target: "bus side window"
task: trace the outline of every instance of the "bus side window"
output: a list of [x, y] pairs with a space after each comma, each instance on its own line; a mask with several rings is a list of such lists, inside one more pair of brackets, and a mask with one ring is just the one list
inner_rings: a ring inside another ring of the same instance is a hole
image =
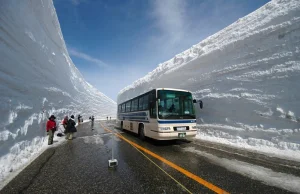
[[148, 99], [149, 95], [148, 94], [144, 96], [143, 101], [143, 110], [148, 110], [149, 108], [148, 103]]
[[133, 101], [132, 99], [131, 110], [132, 111], [137, 111], [138, 109], [138, 99], [134, 99]]
[[125, 112], [125, 104], [126, 103], [122, 104], [122, 113]]
[[138, 110], [143, 110], [143, 96], [139, 98]]
[[156, 97], [155, 92], [156, 91], [150, 93], [150, 101], [149, 99], [150, 103], [149, 101], [150, 107], [150, 117], [153, 118], [157, 118], [157, 116], [156, 111], [157, 113], [156, 106]]
[[156, 108], [156, 102], [155, 101], [151, 103], [150, 106], [150, 117], [153, 118], [157, 118], [157, 116], [156, 111], [157, 113]]
[[131, 105], [131, 101], [130, 101], [126, 103], [126, 112], [130, 112], [131, 110], [130, 111]]

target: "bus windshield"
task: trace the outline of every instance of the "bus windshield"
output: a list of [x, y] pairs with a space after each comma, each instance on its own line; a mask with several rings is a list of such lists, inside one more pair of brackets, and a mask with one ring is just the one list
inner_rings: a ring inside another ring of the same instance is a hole
[[166, 90], [158, 90], [158, 118], [161, 119], [196, 119], [195, 115], [192, 97], [192, 94], [189, 92], [178, 91]]

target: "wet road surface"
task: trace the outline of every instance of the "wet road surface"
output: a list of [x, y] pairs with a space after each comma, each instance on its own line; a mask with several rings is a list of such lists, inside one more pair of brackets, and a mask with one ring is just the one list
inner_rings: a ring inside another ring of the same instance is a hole
[[[260, 181], [251, 179], [238, 173], [232, 172], [221, 166], [212, 162], [206, 158], [184, 149], [192, 147], [201, 151], [205, 151], [217, 156], [237, 159], [246, 161], [253, 160], [253, 163], [275, 169], [280, 172], [290, 173], [299, 176], [299, 170], [297, 164], [277, 165], [275, 159], [270, 159], [260, 155], [253, 155], [241, 151], [226, 149], [226, 152], [221, 151], [225, 149], [219, 145], [195, 141], [194, 142], [180, 141], [165, 141], [163, 142], [151, 140], [141, 141], [133, 134], [126, 132], [122, 132], [114, 128], [113, 121], [109, 122], [105, 121], [101, 122], [97, 121], [94, 126], [94, 130], [92, 130], [89, 123], [82, 124], [77, 127], [78, 131], [74, 140], [70, 141], [66, 141], [57, 147], [53, 147], [48, 149], [0, 191], [0, 193], [177, 193], [214, 193], [210, 188], [203, 185], [168, 164], [161, 159], [153, 157], [143, 151], [140, 151], [136, 148], [109, 131], [119, 132], [126, 139], [137, 144], [182, 168], [187, 171], [225, 191], [231, 193], [290, 193], [287, 191], [279, 188], [266, 185]], [[112, 144], [114, 147], [114, 156], [118, 161], [118, 166], [115, 168], [108, 168], [108, 160], [111, 159], [111, 152]], [[293, 165], [296, 169], [288, 167]]]

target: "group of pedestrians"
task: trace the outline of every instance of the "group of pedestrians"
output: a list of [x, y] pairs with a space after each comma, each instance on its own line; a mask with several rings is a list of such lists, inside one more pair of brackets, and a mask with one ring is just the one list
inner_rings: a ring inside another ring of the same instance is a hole
[[72, 116], [71, 114], [70, 119], [68, 119], [68, 115], [67, 117], [66, 115], [63, 121], [63, 125], [65, 130], [64, 131], [65, 135], [66, 135], [65, 139], [72, 140], [73, 138], [73, 133], [77, 132], [77, 130], [75, 126], [76, 124], [74, 118], [75, 118], [73, 114]]
[[[76, 124], [74, 115], [71, 115], [70, 118], [67, 116], [66, 115], [62, 121], [62, 124], [64, 129], [65, 139], [70, 140], [74, 139], [73, 138], [73, 133], [77, 132], [77, 130], [75, 126]], [[48, 120], [46, 125], [46, 129], [48, 136], [48, 145], [54, 144], [53, 143], [54, 134], [57, 129], [57, 125], [55, 119], [57, 118], [53, 115], [51, 115]], [[94, 130], [94, 117], [92, 114], [92, 116], [88, 118], [91, 120], [91, 129]], [[80, 115], [78, 115], [78, 123], [79, 125], [81, 121], [82, 123], [82, 116]], [[108, 121], [108, 116], [107, 119]], [[111, 116], [110, 119], [111, 121]]]
[[[77, 130], [75, 126], [76, 124], [74, 118], [75, 118], [74, 115], [71, 115], [69, 120], [68, 116], [65, 116], [63, 122], [62, 120], [62, 124], [64, 128], [64, 132], [66, 136], [65, 138], [69, 140], [72, 140], [73, 138], [73, 133], [77, 132]], [[48, 145], [54, 144], [53, 143], [54, 134], [57, 129], [56, 120], [55, 122], [56, 117], [53, 115], [51, 115], [48, 120], [46, 125], [46, 129], [48, 136]]]

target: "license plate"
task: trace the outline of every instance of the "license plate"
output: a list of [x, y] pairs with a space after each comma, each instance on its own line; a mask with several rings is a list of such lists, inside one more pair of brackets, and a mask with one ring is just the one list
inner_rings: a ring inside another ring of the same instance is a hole
[[180, 138], [185, 138], [186, 134], [187, 133], [179, 133], [178, 136]]
[[185, 131], [186, 129], [186, 127], [177, 127], [177, 131]]

